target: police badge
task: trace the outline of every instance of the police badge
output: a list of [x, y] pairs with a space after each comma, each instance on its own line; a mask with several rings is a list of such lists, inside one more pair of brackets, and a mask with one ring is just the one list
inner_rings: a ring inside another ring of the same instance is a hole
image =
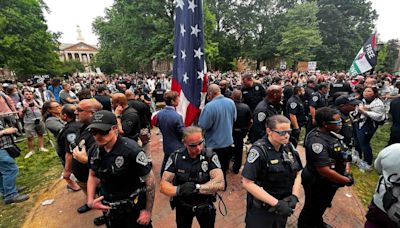
[[313, 96], [312, 99], [314, 102], [318, 101], [319, 97], [318, 99], [318, 96]]
[[207, 172], [208, 168], [208, 162], [207, 161], [203, 161], [201, 165], [201, 167], [203, 171], [203, 172]]
[[123, 156], [118, 156], [115, 160], [115, 164], [117, 168], [121, 168], [122, 167], [124, 163], [124, 159]]
[[290, 102], [290, 107], [291, 109], [295, 109], [297, 107], [297, 103], [293, 102], [291, 104]]
[[250, 149], [249, 154], [247, 160], [247, 162], [252, 163], [257, 160], [257, 159], [259, 156], [259, 154], [257, 150], [255, 149]]
[[262, 112], [261, 112], [259, 113], [258, 113], [257, 117], [259, 122], [261, 122], [265, 120], [266, 118], [266, 114]]
[[148, 159], [144, 152], [142, 151], [140, 151], [136, 157], [136, 161], [137, 163], [142, 165], [145, 166], [148, 164]]

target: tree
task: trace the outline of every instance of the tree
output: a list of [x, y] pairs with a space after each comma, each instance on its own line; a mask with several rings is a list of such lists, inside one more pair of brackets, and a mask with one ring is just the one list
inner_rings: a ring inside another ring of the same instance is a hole
[[32, 0], [2, 0], [0, 4], [0, 67], [6, 67], [14, 71], [19, 78], [26, 78], [30, 77], [34, 74], [57, 74], [59, 71], [60, 61], [57, 54], [59, 44], [57, 40], [60, 34], [48, 32], [42, 10], [47, 8], [42, 1]]
[[355, 56], [365, 41], [372, 34], [372, 30], [374, 26], [374, 22], [377, 17], [376, 11], [372, 9], [370, 1], [364, 0], [356, 0], [352, 1], [344, 0], [318, 0], [317, 2], [319, 10], [317, 14], [319, 24], [319, 28], [322, 38], [322, 45], [317, 48], [317, 54], [318, 68], [326, 70], [347, 70], [351, 64]]
[[315, 59], [315, 48], [319, 46], [322, 42], [318, 27], [318, 24], [316, 15], [318, 11], [316, 3], [305, 3], [296, 5], [294, 8], [288, 10], [284, 18], [285, 18], [287, 24], [285, 28], [283, 28], [281, 32], [282, 40], [277, 48], [281, 55], [283, 57], [287, 60], [289, 65], [291, 65], [297, 61], [309, 61]]
[[379, 50], [378, 57], [378, 63], [376, 67], [375, 68], [376, 71], [393, 72], [395, 71], [396, 60], [398, 59], [400, 46], [398, 41], [397, 39], [393, 39], [386, 42], [388, 43], [383, 44], [383, 47]]
[[85, 68], [83, 64], [78, 60], [70, 60], [62, 63], [61, 72], [61, 74], [66, 75], [72, 75], [79, 72], [84, 72], [85, 70]]

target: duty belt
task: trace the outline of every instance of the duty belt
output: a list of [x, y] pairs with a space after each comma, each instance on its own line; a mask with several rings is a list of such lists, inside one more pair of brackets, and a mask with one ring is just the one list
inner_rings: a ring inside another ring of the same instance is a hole
[[208, 208], [211, 209], [213, 206], [213, 204], [208, 202], [199, 204], [194, 206], [183, 201], [179, 201], [179, 202], [182, 206], [190, 208], [193, 213], [194, 211], [194, 213], [200, 210]]
[[107, 205], [108, 205], [113, 209], [117, 210], [127, 206], [131, 206], [133, 207], [138, 204], [140, 194], [146, 191], [146, 188], [144, 187], [140, 188], [139, 188], [132, 193], [128, 198], [116, 201], [110, 202], [103, 200], [103, 202]]

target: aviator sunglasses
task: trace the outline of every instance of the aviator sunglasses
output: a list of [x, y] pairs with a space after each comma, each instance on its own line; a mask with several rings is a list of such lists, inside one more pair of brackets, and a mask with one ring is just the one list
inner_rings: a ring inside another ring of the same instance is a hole
[[193, 148], [198, 146], [204, 143], [204, 139], [200, 140], [202, 141], [192, 144], [188, 144], [188, 146]]
[[290, 135], [292, 131], [293, 130], [280, 131], [274, 130], [270, 130], [276, 133], [280, 136], [286, 136], [284, 135], [289, 134]]

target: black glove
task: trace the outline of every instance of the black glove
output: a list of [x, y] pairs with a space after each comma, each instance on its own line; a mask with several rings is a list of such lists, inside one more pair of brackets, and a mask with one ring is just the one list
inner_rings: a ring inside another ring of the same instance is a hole
[[297, 140], [299, 139], [300, 133], [300, 129], [296, 128], [297, 129], [292, 129], [291, 136]]
[[350, 179], [350, 182], [348, 182], [344, 185], [348, 186], [352, 186], [354, 183], [354, 179], [352, 174], [351, 173], [347, 173], [343, 175]]
[[283, 200], [279, 200], [277, 204], [269, 209], [268, 211], [271, 212], [273, 212], [283, 216], [291, 216], [289, 215], [293, 214], [293, 209], [289, 206], [288, 202], [287, 202]]
[[196, 189], [195, 183], [191, 182], [187, 182], [183, 184], [178, 186], [177, 189], [177, 195], [180, 196], [189, 196], [195, 193]]
[[293, 210], [296, 206], [296, 205], [299, 201], [297, 197], [297, 196], [292, 194], [292, 195], [289, 196], [283, 199], [284, 201], [288, 202], [288, 204]]

